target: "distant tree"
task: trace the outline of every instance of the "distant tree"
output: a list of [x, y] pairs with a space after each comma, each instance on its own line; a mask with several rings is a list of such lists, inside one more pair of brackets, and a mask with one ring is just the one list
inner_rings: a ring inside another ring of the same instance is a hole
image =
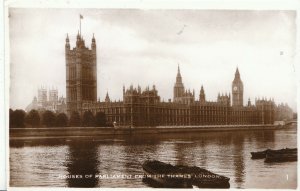
[[74, 127], [79, 126], [81, 125], [81, 121], [80, 116], [78, 112], [75, 111], [71, 113], [71, 116], [69, 122], [69, 126]]
[[24, 110], [22, 110], [18, 109], [14, 111], [10, 111], [10, 123], [11, 127], [14, 127], [18, 128], [20, 127], [24, 127], [25, 118], [26, 114]]
[[59, 113], [56, 117], [56, 126], [59, 127], [66, 127], [68, 124], [68, 118], [66, 114], [64, 113]]
[[33, 126], [31, 127], [36, 127], [40, 125], [40, 116], [37, 110], [32, 110], [26, 115], [25, 120], [25, 122], [29, 125]]
[[55, 114], [51, 111], [47, 110], [48, 111], [43, 112], [42, 117], [42, 124], [47, 126], [48, 127], [54, 127], [56, 122], [56, 118]]
[[83, 115], [82, 124], [84, 127], [90, 127], [95, 126], [95, 119], [93, 113], [90, 111], [85, 111]]
[[98, 127], [102, 127], [106, 126], [106, 116], [104, 112], [97, 112], [95, 118], [95, 125]]

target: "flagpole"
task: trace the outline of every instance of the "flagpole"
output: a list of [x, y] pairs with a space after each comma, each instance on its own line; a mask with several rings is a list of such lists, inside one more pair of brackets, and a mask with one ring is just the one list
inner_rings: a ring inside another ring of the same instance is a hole
[[81, 15], [79, 16], [80, 24], [80, 38], [81, 36]]

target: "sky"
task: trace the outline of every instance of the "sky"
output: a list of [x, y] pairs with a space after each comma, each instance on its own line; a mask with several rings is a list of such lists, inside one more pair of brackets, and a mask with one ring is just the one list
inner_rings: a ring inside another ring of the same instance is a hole
[[197, 10], [189, 9], [185, 10], [141, 9], [98, 9], [10, 8], [9, 13], [10, 72], [10, 107], [14, 109], [20, 108], [24, 109], [33, 99], [39, 87], [57, 88], [60, 96], [66, 96], [65, 38], [68, 32], [71, 48], [75, 46], [76, 36], [79, 29], [79, 14], [83, 16], [81, 23], [81, 32], [87, 46], [90, 47], [93, 33], [97, 44], [97, 95], [103, 101], [107, 92], [112, 100], [122, 100], [122, 87], [136, 86], [140, 85], [144, 89], [148, 86], [155, 85], [162, 100], [173, 99], [173, 89], [177, 72], [177, 68], [179, 64], [185, 89], [195, 90], [197, 100], [202, 84], [208, 101], [216, 101], [218, 93], [231, 93], [231, 86], [237, 66], [244, 84], [244, 105], [249, 97], [253, 104], [256, 97], [274, 98], [276, 103], [288, 103], [296, 112], [296, 79], [294, 62], [296, 43], [296, 11], [212, 10]]

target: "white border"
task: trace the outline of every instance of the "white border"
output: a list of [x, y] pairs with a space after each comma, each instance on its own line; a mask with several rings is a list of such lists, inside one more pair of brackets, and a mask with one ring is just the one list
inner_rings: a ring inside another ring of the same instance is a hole
[[[2, 190], [6, 189], [6, 179], [5, 173], [7, 166], [5, 155], [8, 147], [6, 147], [6, 131], [5, 114], [6, 110], [3, 108], [6, 108], [5, 103], [5, 90], [4, 92], [5, 85], [4, 87], [5, 81], [5, 72], [4, 55], [4, 51], [5, 45], [1, 43], [0, 50], [0, 133], [1, 137], [0, 140], [1, 140], [0, 147], [0, 176], [3, 178], [0, 178], [0, 189]], [[0, 42], [4, 42], [4, 30], [0, 30]], [[1, 12], [0, 17], [0, 21], [4, 21], [4, 12]], [[4, 23], [5, 22], [0, 22], [0, 28], [4, 29]], [[4, 3], [1, 3], [0, 8], [0, 10], [4, 10]]]
[[[0, 45], [0, 64], [0, 135], [2, 135], [0, 146], [0, 190], [5, 189], [9, 184], [9, 163], [8, 165], [9, 157], [8, 125], [9, 123], [8, 117], [9, 111], [9, 55], [8, 16], [8, 7], [23, 8], [119, 8], [158, 9], [228, 9], [251, 10], [297, 10], [297, 34], [296, 57], [294, 61], [294, 64], [297, 76], [297, 90], [300, 87], [299, 69], [300, 65], [299, 52], [299, 33], [300, 29], [299, 25], [300, 19], [299, 15], [300, 5], [300, 0], [196, 0], [126, 0], [103, 0], [99, 1], [95, 0], [43, 0], [4, 0], [1, 5], [2, 11], [0, 15], [0, 20], [5, 21], [5, 27], [4, 22], [0, 22], [0, 28], [5, 29], [0, 31], [0, 41], [5, 41], [5, 47]], [[62, 188], [17, 188], [9, 187], [9, 190], [67, 190], [99, 190], [99, 188], [80, 189]], [[297, 100], [300, 100], [299, 89], [297, 91]], [[297, 102], [297, 110], [299, 110], [300, 106], [299, 102]], [[298, 186], [299, 184], [299, 165], [298, 167]], [[105, 189], [101, 188], [101, 190], [114, 190], [116, 189]], [[125, 188], [117, 190], [133, 190]], [[6, 157], [2, 154], [6, 151]], [[153, 190], [151, 189], [142, 189], [145, 190]], [[6, 174], [6, 182], [4, 178]]]

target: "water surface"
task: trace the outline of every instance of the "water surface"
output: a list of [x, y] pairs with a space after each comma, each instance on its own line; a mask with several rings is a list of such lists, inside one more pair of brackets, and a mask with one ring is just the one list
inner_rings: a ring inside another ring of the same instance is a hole
[[[264, 160], [252, 160], [249, 152], [263, 150], [267, 148], [276, 149], [297, 147], [297, 138], [296, 127], [284, 130], [269, 130], [218, 132], [165, 134], [157, 135], [134, 135], [105, 137], [44, 139], [10, 140], [10, 186], [16, 187], [23, 186], [80, 187], [149, 187], [150, 185], [142, 181], [143, 171], [141, 165], [146, 159], [154, 159], [173, 164], [193, 165], [205, 168], [213, 172], [230, 177], [230, 188], [297, 188], [297, 162], [273, 163], [264, 163]], [[95, 175], [101, 175], [103, 178], [95, 178]]]

